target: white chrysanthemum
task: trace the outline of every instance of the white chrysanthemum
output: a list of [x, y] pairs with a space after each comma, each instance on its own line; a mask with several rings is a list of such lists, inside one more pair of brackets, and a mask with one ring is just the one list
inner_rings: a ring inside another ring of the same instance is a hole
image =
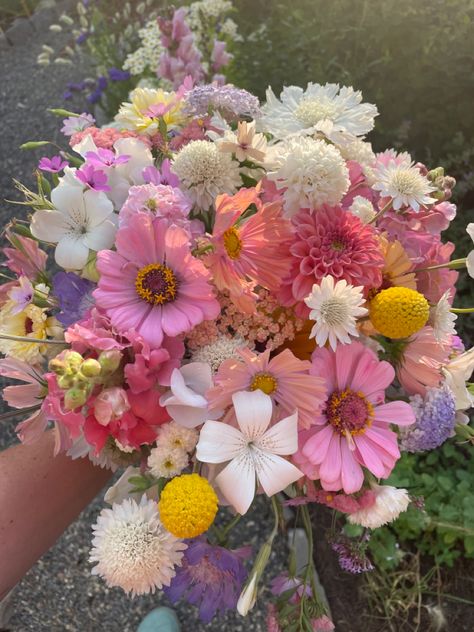
[[368, 223], [375, 217], [376, 213], [372, 204], [368, 199], [361, 196], [355, 196], [353, 201], [349, 209], [352, 214], [356, 216], [364, 223]]
[[231, 155], [221, 153], [214, 143], [202, 140], [197, 140], [189, 143], [182, 148], [173, 160], [172, 170], [179, 178], [183, 187], [187, 190], [194, 202], [202, 209], [208, 209], [212, 204], [217, 196], [223, 193], [233, 194], [242, 183], [237, 162], [233, 160]]
[[306, 90], [296, 86], [283, 87], [279, 101], [270, 87], [267, 91], [266, 96], [267, 101], [262, 110], [263, 114], [260, 123], [262, 130], [271, 133], [274, 137], [282, 139], [294, 134], [313, 134], [319, 131], [324, 131], [330, 122], [330, 127], [336, 132], [351, 137], [363, 136], [374, 128], [374, 117], [378, 115], [376, 105], [362, 103], [362, 94], [351, 87], [341, 87], [337, 84], [327, 84], [323, 86], [318, 84], [309, 83]]
[[404, 160], [398, 163], [391, 159], [387, 165], [379, 163], [374, 170], [374, 181], [373, 188], [380, 192], [382, 198], [392, 198], [392, 205], [395, 210], [399, 210], [403, 207], [411, 207], [414, 211], [418, 212], [421, 206], [431, 205], [437, 201], [428, 195], [436, 189], [431, 185], [428, 179], [420, 173], [419, 169], [414, 166], [414, 162], [408, 160]]
[[139, 504], [130, 498], [121, 503], [102, 510], [93, 529], [94, 534], [89, 561], [98, 563], [92, 568], [92, 574], [101, 576], [110, 587], [118, 586], [132, 595], [145, 594], [169, 585], [176, 573], [175, 566], [180, 564], [186, 545], [166, 530], [160, 521], [156, 503], [143, 496]]
[[447, 336], [456, 334], [455, 323], [458, 314], [451, 312], [451, 305], [449, 301], [451, 290], [447, 290], [442, 296], [436, 305], [430, 308], [430, 323], [433, 328], [434, 335], [438, 342], [446, 341]]
[[338, 150], [324, 141], [305, 137], [290, 139], [281, 145], [281, 150], [276, 159], [276, 168], [268, 173], [269, 179], [275, 181], [278, 188], [287, 190], [283, 193], [285, 210], [288, 215], [292, 215], [302, 208], [316, 209], [325, 204], [334, 205], [339, 203], [347, 191], [350, 185], [349, 173], [346, 164]]
[[406, 489], [398, 489], [394, 487], [386, 485], [380, 486], [374, 483], [372, 487], [376, 493], [375, 503], [369, 507], [348, 515], [348, 519], [351, 524], [358, 524], [366, 528], [375, 529], [395, 520], [402, 512], [406, 511], [410, 501], [408, 493]]
[[320, 285], [314, 284], [310, 295], [303, 300], [311, 310], [308, 318], [316, 322], [310, 333], [310, 338], [314, 337], [318, 346], [322, 347], [328, 340], [332, 350], [336, 349], [338, 342], [345, 344], [350, 344], [351, 340], [350, 336], [357, 337], [356, 319], [369, 313], [367, 309], [361, 306], [365, 303], [362, 286], [356, 287], [350, 285], [344, 280], [340, 280], [336, 283], [331, 275], [323, 277]]
[[195, 429], [185, 427], [173, 421], [170, 422], [160, 427], [157, 439], [157, 446], [166, 448], [167, 450], [176, 449], [180, 449], [190, 453], [195, 447], [199, 437], [199, 433]]
[[248, 346], [243, 338], [237, 335], [231, 338], [221, 334], [214, 342], [204, 346], [193, 352], [192, 359], [193, 362], [202, 362], [210, 365], [213, 373], [217, 372], [220, 365], [224, 360], [231, 358], [238, 357], [237, 350], [244, 347]]
[[171, 478], [180, 474], [188, 466], [189, 462], [188, 452], [181, 448], [171, 448], [159, 445], [152, 449], [147, 462], [152, 475], [158, 478]]

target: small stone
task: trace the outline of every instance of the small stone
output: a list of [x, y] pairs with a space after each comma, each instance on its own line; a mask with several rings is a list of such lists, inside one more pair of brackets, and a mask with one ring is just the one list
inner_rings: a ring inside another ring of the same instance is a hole
[[33, 32], [33, 27], [29, 20], [25, 18], [16, 18], [10, 28], [5, 33], [7, 40], [13, 45], [19, 45], [17, 44], [27, 43], [30, 39]]

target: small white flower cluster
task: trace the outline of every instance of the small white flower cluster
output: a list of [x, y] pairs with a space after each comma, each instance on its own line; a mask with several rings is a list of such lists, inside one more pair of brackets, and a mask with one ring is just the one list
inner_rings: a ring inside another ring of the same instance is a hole
[[141, 41], [141, 46], [132, 53], [128, 55], [123, 65], [123, 70], [127, 70], [133, 75], [139, 75], [148, 70], [154, 73], [158, 67], [160, 57], [163, 51], [163, 47], [161, 43], [161, 35], [157, 20], [153, 19], [146, 23], [144, 27], [137, 32]]
[[238, 28], [236, 23], [231, 18], [225, 17], [233, 8], [231, 0], [201, 0], [190, 4], [186, 20], [195, 35], [197, 44], [205, 43], [208, 36], [208, 27], [210, 22], [217, 22], [219, 25], [219, 36], [234, 41], [241, 41], [242, 37], [238, 33]]
[[232, 338], [222, 335], [220, 335], [215, 341], [207, 345], [202, 346], [193, 353], [192, 360], [194, 362], [203, 362], [207, 364], [211, 367], [213, 373], [215, 373], [224, 360], [235, 357], [237, 357], [237, 350], [248, 345], [246, 341], [238, 335]]
[[157, 447], [153, 448], [148, 459], [148, 465], [152, 475], [158, 478], [171, 478], [178, 475], [186, 468], [189, 463], [189, 454], [195, 448], [199, 435], [197, 431], [191, 428], [186, 428], [173, 421], [164, 425], [160, 428], [157, 440]]

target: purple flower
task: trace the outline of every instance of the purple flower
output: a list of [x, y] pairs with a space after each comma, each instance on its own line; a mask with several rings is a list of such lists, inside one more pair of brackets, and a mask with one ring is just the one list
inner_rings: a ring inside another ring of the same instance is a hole
[[128, 71], [124, 71], [120, 69], [112, 67], [108, 70], [108, 74], [111, 81], [125, 81], [129, 79], [131, 75]]
[[408, 427], [401, 429], [400, 434], [400, 446], [402, 450], [409, 452], [418, 452], [432, 450], [443, 444], [453, 433], [456, 415], [455, 398], [449, 387], [445, 385], [440, 388], [428, 388], [424, 397], [418, 394], [410, 398], [410, 403], [416, 415], [416, 422]]
[[11, 310], [12, 315], [20, 313], [22, 311], [31, 303], [34, 296], [34, 289], [29, 279], [25, 276], [19, 276], [19, 286], [14, 287], [8, 292], [8, 296], [15, 305]]
[[90, 34], [89, 32], [85, 31], [84, 31], [76, 38], [76, 42], [79, 46], [80, 45], [86, 41]]
[[97, 79], [97, 89], [103, 91], [107, 88], [108, 82], [107, 77], [103, 76], [99, 76]]
[[127, 163], [131, 157], [130, 155], [122, 155], [116, 156], [114, 152], [110, 150], [102, 148], [98, 148], [97, 152], [89, 151], [84, 155], [89, 164], [98, 167], [109, 167]]
[[355, 574], [371, 571], [375, 568], [366, 555], [367, 542], [370, 536], [363, 539], [363, 541], [355, 540], [342, 534], [334, 537], [330, 541], [331, 548], [337, 553], [339, 565], [344, 571]]
[[53, 293], [59, 300], [60, 313], [55, 316], [63, 325], [69, 326], [80, 320], [94, 304], [92, 293], [96, 286], [96, 284], [86, 279], [81, 278], [76, 274], [72, 272], [64, 272], [62, 271], [55, 274], [53, 278]]
[[179, 187], [180, 183], [179, 179], [171, 170], [171, 164], [169, 159], [165, 159], [161, 166], [161, 173], [155, 166], [149, 166], [143, 169], [142, 175], [146, 184], [167, 185], [174, 187]]
[[187, 105], [186, 109], [189, 114], [195, 116], [206, 116], [211, 110], [218, 110], [226, 117], [234, 118], [245, 115], [255, 118], [261, 114], [258, 98], [245, 90], [237, 88], [229, 84], [222, 86], [218, 86], [214, 84], [207, 84], [209, 85], [197, 86], [188, 92], [186, 98]]
[[199, 616], [204, 623], [210, 622], [218, 610], [222, 615], [227, 609], [234, 609], [237, 603], [246, 576], [246, 572], [242, 560], [248, 557], [248, 551], [243, 549], [232, 551], [223, 547], [210, 545], [203, 537], [188, 541], [188, 548], [184, 554], [182, 566], [176, 569], [176, 574], [169, 587], [164, 588], [165, 593], [173, 604], [186, 595], [187, 601], [195, 605], [199, 605]]
[[107, 183], [108, 179], [106, 173], [101, 170], [96, 170], [92, 164], [84, 164], [81, 169], [77, 170], [75, 174], [78, 179], [93, 190], [100, 191], [110, 191], [111, 187]]
[[43, 171], [47, 171], [53, 173], [57, 173], [63, 170], [69, 163], [62, 159], [61, 155], [56, 155], [50, 159], [47, 157], [42, 157], [38, 164], [38, 168]]
[[71, 116], [63, 120], [63, 126], [60, 131], [66, 136], [71, 136], [95, 124], [95, 118], [90, 114], [84, 112], [77, 116]]

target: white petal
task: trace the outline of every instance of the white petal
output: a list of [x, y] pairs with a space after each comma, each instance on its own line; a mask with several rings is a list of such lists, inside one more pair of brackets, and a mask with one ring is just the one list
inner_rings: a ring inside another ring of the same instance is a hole
[[273, 407], [271, 398], [260, 390], [258, 389], [252, 392], [239, 391], [232, 396], [235, 412], [238, 424], [246, 438], [250, 441], [255, 440], [262, 436], [270, 423], [272, 414]]
[[202, 424], [209, 419], [210, 414], [207, 410], [202, 408], [183, 405], [167, 405], [165, 400], [164, 404], [166, 407], [169, 414], [176, 423], [187, 428], [194, 428]]
[[201, 394], [197, 393], [186, 384], [184, 369], [187, 367], [185, 366], [180, 369], [174, 369], [171, 376], [170, 384], [171, 390], [175, 398], [171, 403], [178, 403], [190, 406], [203, 408], [207, 407], [207, 400]]
[[212, 385], [212, 373], [211, 368], [207, 363], [201, 362], [193, 362], [183, 366], [180, 370], [185, 379], [187, 385], [194, 391], [202, 395], [205, 395], [206, 391], [210, 389]]
[[298, 430], [297, 428], [298, 414], [296, 411], [292, 415], [283, 419], [267, 430], [263, 436], [254, 443], [259, 448], [271, 452], [275, 454], [286, 455], [294, 454], [298, 448]]
[[82, 239], [68, 236], [63, 236], [57, 245], [55, 252], [55, 259], [59, 266], [67, 270], [80, 270], [86, 265], [89, 254], [89, 249], [85, 244]]
[[94, 227], [100, 224], [113, 213], [113, 204], [104, 193], [92, 190], [87, 190], [83, 196], [85, 209], [87, 214], [89, 227]]
[[200, 432], [200, 437], [196, 449], [196, 455], [198, 460], [208, 463], [220, 463], [228, 461], [239, 455], [244, 450], [246, 450], [246, 442], [241, 432], [237, 429], [225, 423], [211, 420], [207, 420]]
[[54, 243], [60, 240], [64, 235], [68, 229], [68, 225], [63, 214], [58, 211], [37, 210], [33, 216], [31, 222], [31, 232], [36, 238], [41, 240]]
[[107, 220], [92, 228], [84, 236], [84, 242], [91, 250], [98, 251], [111, 248], [113, 245], [116, 232], [116, 227], [111, 221]]
[[269, 497], [284, 489], [289, 485], [303, 476], [303, 473], [291, 463], [280, 456], [272, 454], [268, 452], [259, 450], [253, 450], [254, 460], [257, 477], [265, 492]]
[[54, 207], [69, 218], [71, 215], [71, 211], [74, 211], [74, 215], [78, 214], [78, 218], [83, 222], [86, 217], [83, 192], [82, 187], [65, 184], [61, 184], [51, 191], [51, 201]]
[[233, 505], [237, 512], [243, 515], [247, 512], [254, 498], [256, 489], [256, 480], [255, 469], [253, 461], [249, 451], [245, 451], [238, 457], [232, 460], [220, 473], [215, 479], [218, 486], [229, 503]]

